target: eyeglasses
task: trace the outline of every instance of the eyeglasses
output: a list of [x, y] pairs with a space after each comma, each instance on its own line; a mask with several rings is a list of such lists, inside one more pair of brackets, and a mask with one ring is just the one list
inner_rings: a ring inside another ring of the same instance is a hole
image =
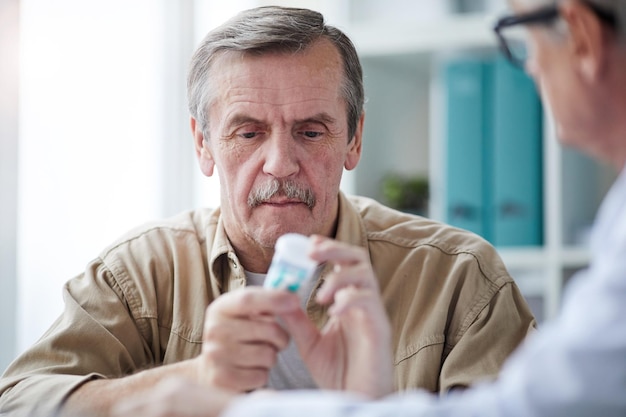
[[[528, 13], [505, 16], [499, 19], [493, 29], [497, 37], [500, 48], [507, 59], [516, 66], [523, 68], [528, 57], [527, 36], [527, 32], [521, 25], [536, 25], [543, 24], [545, 25], [553, 23], [559, 15], [559, 10], [557, 6], [553, 5]], [[616, 19], [613, 14], [588, 2], [586, 4], [598, 17], [601, 20], [613, 28], [616, 28]]]

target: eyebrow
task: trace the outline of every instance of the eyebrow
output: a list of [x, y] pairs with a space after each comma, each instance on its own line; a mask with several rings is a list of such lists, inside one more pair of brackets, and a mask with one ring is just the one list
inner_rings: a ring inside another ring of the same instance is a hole
[[258, 119], [242, 114], [236, 114], [229, 120], [225, 126], [226, 130], [230, 131], [233, 127], [238, 126], [249, 123], [262, 124], [266, 124]]
[[300, 124], [310, 122], [320, 123], [320, 122], [324, 124], [335, 124], [337, 120], [328, 114], [329, 113], [322, 112], [310, 117], [296, 120], [296, 123]]
[[[266, 123], [260, 120], [250, 116], [242, 114], [236, 114], [229, 120], [225, 126], [226, 130], [230, 130], [234, 127], [249, 123], [252, 123], [265, 125]], [[336, 119], [325, 112], [321, 112], [309, 117], [302, 119], [298, 119], [294, 122], [297, 124], [301, 124], [310, 122], [328, 124], [334, 124], [338, 121]]]

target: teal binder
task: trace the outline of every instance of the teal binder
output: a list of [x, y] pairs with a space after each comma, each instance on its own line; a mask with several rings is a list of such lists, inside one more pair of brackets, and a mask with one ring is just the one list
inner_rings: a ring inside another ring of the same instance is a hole
[[542, 107], [533, 81], [521, 70], [511, 65], [503, 58], [488, 58], [482, 59], [459, 59], [445, 63], [443, 70], [446, 122], [445, 137], [446, 143], [445, 180], [446, 221], [450, 224], [479, 234], [496, 246], [534, 246], [543, 244], [543, 190]]
[[541, 245], [543, 241], [543, 194], [542, 109], [541, 104], [533, 81], [525, 72], [513, 66], [503, 58], [497, 58], [495, 62], [493, 76], [493, 156], [492, 199], [493, 226], [491, 240], [495, 246], [526, 246]]
[[444, 80], [446, 124], [445, 136], [446, 142], [446, 193], [446, 221], [450, 224], [476, 233], [486, 237], [490, 236], [490, 222], [488, 222], [488, 208], [484, 203], [489, 200], [489, 190], [487, 180], [490, 176], [490, 139], [491, 81], [492, 64], [488, 61], [475, 59], [452, 61], [444, 65]]

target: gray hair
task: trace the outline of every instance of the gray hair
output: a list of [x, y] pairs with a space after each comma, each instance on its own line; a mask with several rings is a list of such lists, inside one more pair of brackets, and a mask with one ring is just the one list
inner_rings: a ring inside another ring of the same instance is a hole
[[267, 6], [243, 11], [219, 27], [209, 32], [202, 41], [192, 57], [187, 83], [188, 106], [191, 114], [199, 124], [204, 133], [208, 132], [208, 110], [215, 95], [216, 87], [211, 83], [210, 70], [216, 58], [226, 51], [238, 51], [246, 54], [283, 53], [299, 53], [319, 40], [326, 39], [332, 42], [337, 48], [342, 59], [344, 75], [340, 91], [347, 104], [348, 141], [354, 136], [364, 106], [364, 94], [362, 68], [355, 47], [351, 41], [342, 31], [325, 23], [322, 14], [308, 9]]
[[[591, 5], [607, 13], [615, 18], [615, 29], [622, 41], [626, 40], [626, 0], [580, 0], [583, 2]], [[561, 1], [559, 0], [525, 0], [526, 4], [537, 5], [546, 5], [558, 3]], [[556, 24], [558, 25], [555, 26], [561, 30], [565, 30], [565, 26]]]
[[615, 29], [622, 41], [626, 38], [626, 0], [584, 0], [584, 2], [594, 5], [599, 9], [606, 12], [615, 18]]

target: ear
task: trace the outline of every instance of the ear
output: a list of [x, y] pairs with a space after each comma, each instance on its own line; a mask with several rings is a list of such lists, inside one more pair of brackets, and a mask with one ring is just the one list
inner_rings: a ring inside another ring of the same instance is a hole
[[201, 171], [208, 177], [212, 176], [214, 171], [215, 163], [209, 148], [209, 141], [205, 138], [201, 128], [195, 119], [192, 117], [190, 122], [192, 133], [194, 138], [195, 152], [198, 159]]
[[560, 14], [567, 23], [569, 28], [570, 36], [570, 51], [573, 55], [573, 60], [575, 67], [585, 80], [593, 82], [598, 79], [606, 68], [607, 61], [609, 33], [604, 27], [596, 14], [588, 7], [581, 2], [576, 0], [570, 0], [563, 3], [560, 9]]
[[360, 159], [361, 154], [362, 150], [362, 139], [364, 120], [365, 115], [366, 114], [362, 113], [358, 121], [355, 133], [349, 145], [348, 151], [344, 165], [345, 169], [350, 170], [354, 169], [357, 165]]

